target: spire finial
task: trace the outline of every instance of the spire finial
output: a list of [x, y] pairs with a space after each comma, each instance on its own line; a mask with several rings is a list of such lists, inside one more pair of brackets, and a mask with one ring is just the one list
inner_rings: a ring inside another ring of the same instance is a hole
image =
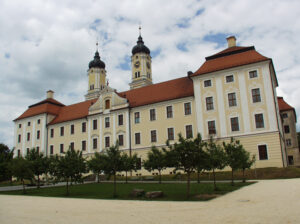
[[98, 53], [98, 39], [97, 37], [96, 46], [96, 50]]
[[141, 36], [141, 25], [139, 25], [139, 36]]

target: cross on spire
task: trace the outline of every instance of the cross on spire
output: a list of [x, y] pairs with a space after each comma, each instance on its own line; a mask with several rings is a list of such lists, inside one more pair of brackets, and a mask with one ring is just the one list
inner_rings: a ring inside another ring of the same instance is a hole
[[141, 36], [141, 25], [139, 25], [139, 36]]

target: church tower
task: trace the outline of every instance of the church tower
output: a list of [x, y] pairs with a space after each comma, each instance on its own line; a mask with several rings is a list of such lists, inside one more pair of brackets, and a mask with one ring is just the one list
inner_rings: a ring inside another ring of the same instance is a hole
[[95, 53], [94, 59], [89, 63], [88, 76], [88, 81], [89, 79], [88, 86], [88, 92], [85, 96], [86, 100], [97, 98], [100, 96], [100, 92], [106, 85], [106, 75], [105, 64], [104, 62], [100, 60], [100, 56], [98, 50], [98, 42], [97, 45], [97, 49]]
[[151, 60], [150, 51], [148, 47], [145, 46], [143, 40], [141, 36], [141, 27], [139, 27], [139, 36], [138, 38], [137, 45], [134, 46], [132, 50], [131, 62], [132, 70], [132, 81], [130, 84], [130, 89], [138, 88], [152, 84], [152, 79]]

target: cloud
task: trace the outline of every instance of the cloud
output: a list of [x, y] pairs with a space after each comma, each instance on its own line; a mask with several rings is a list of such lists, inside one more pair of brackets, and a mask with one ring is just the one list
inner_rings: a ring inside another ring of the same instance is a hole
[[277, 0], [268, 0], [264, 1], [254, 0], [243, 1], [233, 0], [189, 0], [185, 1], [177, 0], [158, 1], [125, 0], [113, 1], [108, 0], [96, 1], [91, 0], [83, 1], [61, 1], [55, 0], [49, 1], [19, 0], [11, 1], [5, 0], [0, 2], [0, 103], [1, 107], [0, 120], [0, 141], [13, 147], [13, 137], [14, 129], [12, 120], [26, 110], [27, 106], [45, 98], [46, 90], [51, 89], [55, 91], [55, 98], [65, 104], [69, 104], [84, 100], [87, 89], [87, 70], [89, 61], [93, 59], [96, 47], [94, 42], [99, 41], [99, 50], [101, 58], [106, 64], [107, 76], [112, 87], [120, 91], [128, 90], [131, 77], [130, 65], [131, 49], [136, 43], [138, 35], [138, 25], [142, 24], [142, 35], [145, 43], [151, 51], [154, 83], [185, 76], [187, 71], [196, 71], [204, 61], [206, 57], [226, 48], [226, 35], [236, 35], [238, 45], [247, 46], [254, 45], [258, 51], [264, 55], [273, 59], [279, 84], [278, 95], [283, 96], [288, 103], [295, 107], [298, 114], [300, 114], [299, 90], [300, 80], [299, 76], [300, 70], [300, 47], [298, 39], [300, 32], [300, 23], [297, 19], [300, 2], [296, 0], [281, 1]]

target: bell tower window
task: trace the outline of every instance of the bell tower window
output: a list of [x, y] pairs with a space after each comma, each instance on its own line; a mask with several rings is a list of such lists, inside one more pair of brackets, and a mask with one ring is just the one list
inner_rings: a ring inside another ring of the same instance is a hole
[[140, 76], [140, 72], [138, 71], [139, 72], [135, 72], [135, 78], [141, 77]]
[[105, 109], [110, 109], [110, 100], [109, 99], [105, 101]]
[[90, 90], [94, 90], [94, 84], [93, 84], [91, 85], [90, 86]]

